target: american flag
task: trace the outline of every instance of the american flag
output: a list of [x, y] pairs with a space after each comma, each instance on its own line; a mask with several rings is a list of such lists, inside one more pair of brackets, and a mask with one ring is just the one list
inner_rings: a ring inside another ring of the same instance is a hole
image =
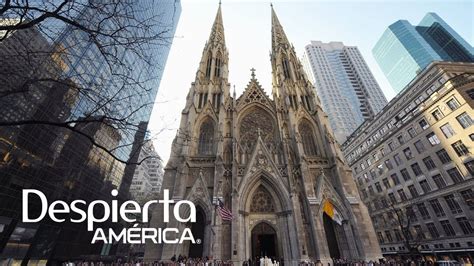
[[233, 219], [233, 215], [231, 211], [224, 206], [223, 202], [219, 199], [218, 200], [218, 204], [216, 205], [217, 209], [218, 212], [222, 219], [223, 220], [227, 221], [231, 221]]

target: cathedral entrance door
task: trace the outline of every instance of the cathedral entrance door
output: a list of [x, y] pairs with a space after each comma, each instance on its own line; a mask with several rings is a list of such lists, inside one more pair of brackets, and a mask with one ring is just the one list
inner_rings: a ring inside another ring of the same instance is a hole
[[203, 248], [205, 225], [206, 227], [205, 221], [205, 217], [204, 212], [201, 207], [198, 206], [196, 212], [196, 222], [192, 224], [191, 229], [194, 238], [197, 239], [201, 239], [201, 243], [190, 244], [189, 249], [188, 257], [193, 258], [199, 258], [203, 257]]
[[335, 223], [325, 212], [323, 215], [323, 220], [324, 228], [327, 240], [329, 251], [331, 258], [335, 258], [338, 259], [341, 257], [340, 255], [338, 242], [336, 233], [335, 228]]
[[252, 251], [252, 255], [253, 259], [266, 256], [270, 258], [278, 259], [277, 248], [277, 236], [275, 230], [268, 224], [264, 222], [261, 222], [252, 229], [251, 235]]

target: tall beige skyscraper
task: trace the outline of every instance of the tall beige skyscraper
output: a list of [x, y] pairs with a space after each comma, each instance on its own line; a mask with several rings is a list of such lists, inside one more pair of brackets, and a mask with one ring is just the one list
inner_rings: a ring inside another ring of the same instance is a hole
[[312, 41], [305, 48], [303, 59], [304, 67], [315, 87], [323, 109], [328, 116], [331, 127], [338, 142], [342, 144], [351, 133], [361, 124], [366, 120], [371, 119], [387, 105], [387, 100], [372, 74], [360, 52], [356, 46], [346, 46], [341, 42], [333, 42], [325, 43], [318, 41]]

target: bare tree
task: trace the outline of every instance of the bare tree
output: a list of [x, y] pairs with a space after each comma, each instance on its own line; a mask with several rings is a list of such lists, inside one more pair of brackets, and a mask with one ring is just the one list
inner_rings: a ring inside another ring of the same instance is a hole
[[419, 249], [421, 245], [425, 242], [425, 232], [422, 231], [421, 226], [416, 225], [417, 218], [416, 213], [417, 204], [421, 203], [419, 197], [413, 198], [409, 200], [399, 202], [391, 200], [387, 195], [379, 195], [374, 198], [374, 202], [378, 202], [386, 213], [390, 222], [389, 224], [395, 229], [399, 229], [401, 240], [409, 256], [413, 259], [420, 254]]
[[[171, 45], [173, 21], [167, 22], [161, 18], [164, 14], [153, 12], [154, 1], [110, 0], [48, 0], [40, 1], [18, 0], [5, 0], [0, 6], [0, 106], [2, 113], [0, 119], [0, 133], [4, 142], [11, 146], [18, 144], [17, 140], [22, 131], [39, 129], [61, 132], [59, 138], [67, 138], [72, 134], [79, 135], [118, 161], [127, 164], [141, 163], [129, 160], [135, 156], [121, 154], [121, 150], [131, 151], [137, 132], [146, 129], [142, 124], [148, 120], [156, 93], [160, 66], [157, 56], [161, 47]], [[85, 130], [90, 123], [99, 123], [110, 129], [108, 134], [119, 135], [111, 142], [98, 139], [95, 131]], [[143, 136], [150, 136], [145, 131]]]

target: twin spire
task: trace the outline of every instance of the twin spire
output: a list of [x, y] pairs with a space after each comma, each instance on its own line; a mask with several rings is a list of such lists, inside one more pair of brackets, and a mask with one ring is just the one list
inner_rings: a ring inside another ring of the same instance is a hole
[[[272, 51], [276, 52], [278, 47], [282, 46], [285, 47], [290, 47], [290, 44], [286, 35], [281, 25], [275, 12], [272, 3], [271, 5], [271, 20], [272, 30], [271, 28], [272, 36]], [[219, 1], [219, 6], [212, 28], [208, 43], [221, 44], [225, 47], [225, 39], [223, 22], [222, 15], [221, 7], [221, 3]]]

